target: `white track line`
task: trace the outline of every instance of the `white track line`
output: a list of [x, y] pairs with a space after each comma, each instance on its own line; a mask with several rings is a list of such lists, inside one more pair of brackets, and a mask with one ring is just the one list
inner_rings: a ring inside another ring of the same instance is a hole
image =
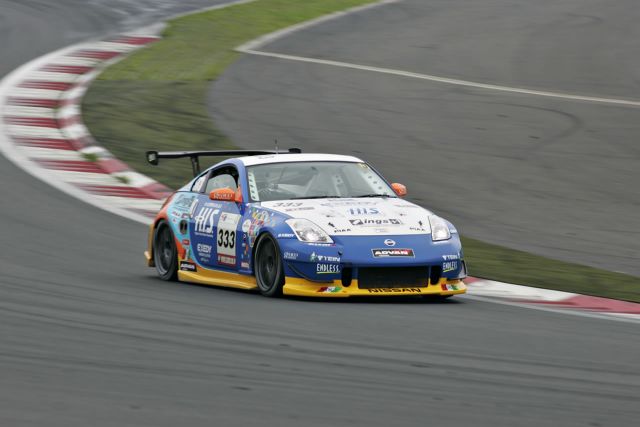
[[236, 50], [243, 53], [286, 60], [318, 64], [358, 70], [430, 81], [447, 84], [489, 90], [536, 96], [556, 98], [568, 100], [593, 102], [636, 107], [640, 107], [640, 101], [621, 99], [588, 96], [559, 92], [534, 90], [523, 88], [488, 84], [412, 72], [395, 69], [363, 65], [338, 61], [328, 60], [269, 52], [249, 49], [245, 49], [237, 48]]
[[402, 0], [382, 0], [378, 2], [356, 7], [344, 11], [331, 14], [264, 35], [239, 46], [235, 50], [242, 53], [285, 60], [310, 63], [379, 73], [384, 74], [430, 81], [440, 83], [496, 91], [577, 101], [593, 102], [636, 107], [640, 107], [640, 101], [622, 99], [580, 95], [555, 91], [547, 91], [500, 85], [496, 85], [413, 72], [389, 68], [370, 66], [346, 62], [291, 55], [258, 50], [265, 45], [294, 32], [331, 20], [344, 16], [350, 13], [361, 11], [376, 7], [395, 3]]

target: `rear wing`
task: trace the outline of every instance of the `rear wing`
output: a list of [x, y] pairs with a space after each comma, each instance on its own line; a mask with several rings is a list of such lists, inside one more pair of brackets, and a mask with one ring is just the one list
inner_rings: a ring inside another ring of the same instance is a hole
[[146, 156], [148, 163], [154, 165], [158, 165], [160, 159], [172, 159], [185, 158], [187, 157], [191, 159], [192, 168], [194, 176], [196, 176], [201, 173], [199, 159], [201, 157], [212, 157], [217, 156], [221, 157], [242, 156], [267, 155], [272, 154], [300, 153], [302, 152], [300, 148], [290, 148], [286, 151], [270, 150], [232, 150], [210, 151], [173, 151], [169, 152], [147, 151]]

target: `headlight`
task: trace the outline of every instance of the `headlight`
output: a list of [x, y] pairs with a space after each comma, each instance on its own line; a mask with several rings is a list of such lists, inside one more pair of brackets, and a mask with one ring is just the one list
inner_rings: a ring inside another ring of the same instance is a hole
[[288, 219], [286, 222], [294, 232], [299, 240], [303, 242], [324, 243], [333, 243], [333, 241], [329, 235], [320, 227], [314, 223], [306, 219]]
[[432, 241], [438, 241], [447, 240], [451, 238], [451, 234], [447, 224], [443, 219], [437, 216], [433, 215], [429, 217], [429, 222], [431, 227], [432, 233]]

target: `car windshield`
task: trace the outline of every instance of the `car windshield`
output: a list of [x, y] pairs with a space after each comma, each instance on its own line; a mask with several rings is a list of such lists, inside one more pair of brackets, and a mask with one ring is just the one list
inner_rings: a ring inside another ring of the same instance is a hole
[[362, 197], [395, 197], [395, 193], [384, 180], [369, 166], [365, 163], [345, 162], [288, 162], [250, 166], [247, 170], [247, 176], [251, 201], [263, 201], [286, 200], [290, 199]]

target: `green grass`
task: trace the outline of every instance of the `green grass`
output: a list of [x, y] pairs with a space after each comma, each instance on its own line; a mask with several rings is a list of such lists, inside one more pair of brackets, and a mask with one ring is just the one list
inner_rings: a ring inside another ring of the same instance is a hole
[[[231, 148], [234, 144], [214, 126], [207, 110], [206, 96], [211, 83], [238, 57], [233, 48], [260, 35], [338, 10], [371, 2], [371, 0], [260, 0], [256, 2], [184, 17], [170, 22], [161, 40], [111, 67], [92, 85], [83, 102], [83, 118], [93, 135], [117, 157], [139, 171], [174, 188], [181, 186], [192, 173], [189, 161], [162, 162], [158, 167], [147, 165], [144, 154], [145, 150], [214, 149]], [[640, 278], [550, 259], [463, 237], [466, 258], [472, 275], [507, 282], [640, 302]]]
[[181, 186], [192, 173], [189, 160], [162, 163], [157, 167], [146, 164], [145, 150], [202, 149], [221, 149], [234, 147], [232, 143], [216, 129], [207, 111], [206, 97], [210, 83], [239, 57], [234, 48], [261, 35], [336, 11], [372, 2], [374, 0], [260, 0], [255, 2], [188, 16], [171, 21], [163, 34], [163, 39], [136, 53], [106, 70], [91, 86], [83, 101], [83, 119], [93, 135], [118, 158], [137, 170], [173, 188]]

